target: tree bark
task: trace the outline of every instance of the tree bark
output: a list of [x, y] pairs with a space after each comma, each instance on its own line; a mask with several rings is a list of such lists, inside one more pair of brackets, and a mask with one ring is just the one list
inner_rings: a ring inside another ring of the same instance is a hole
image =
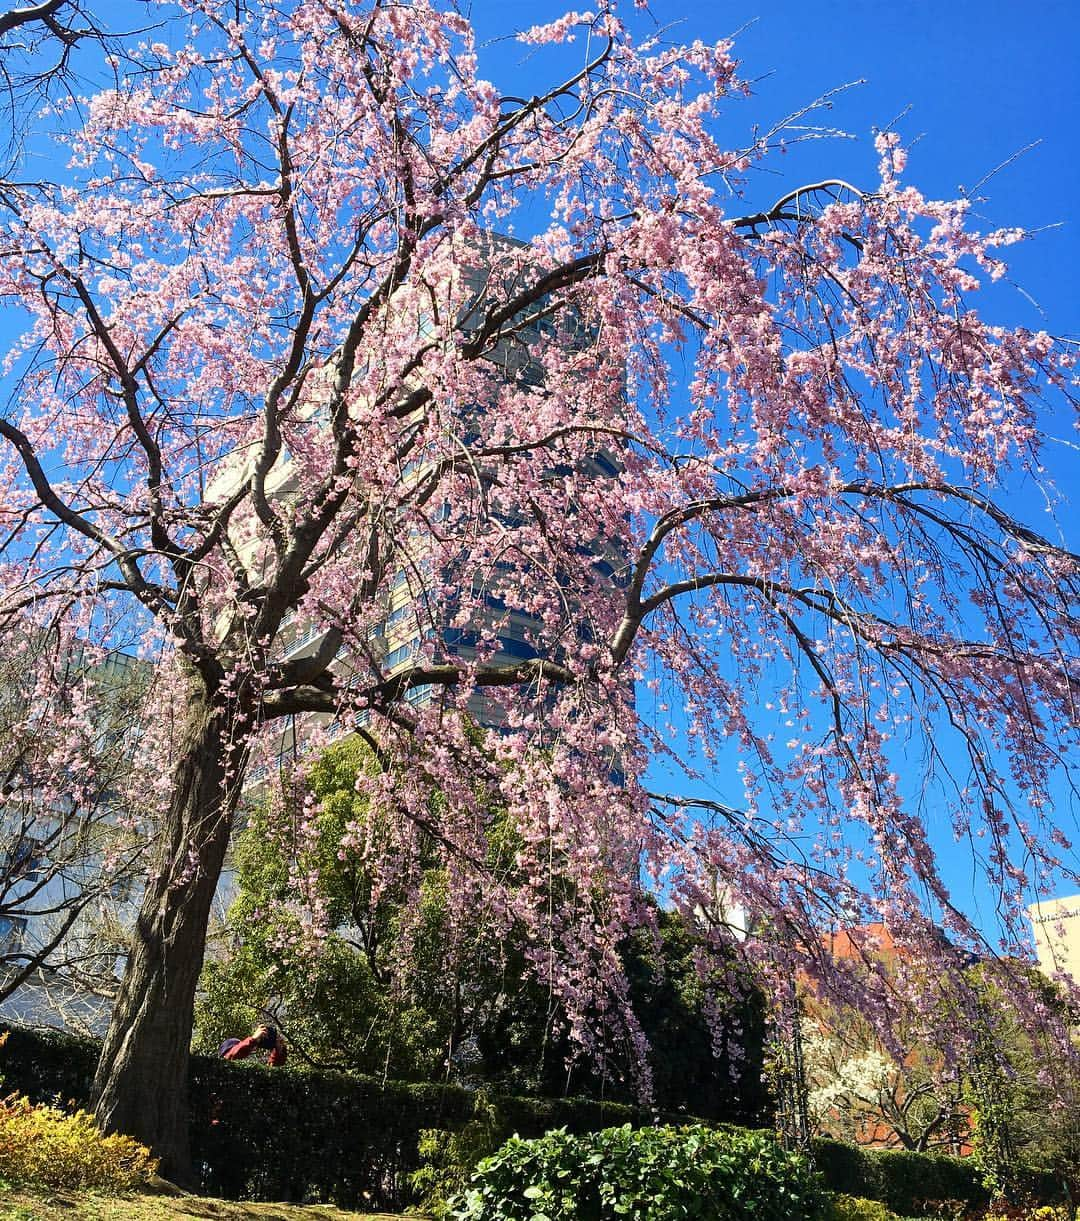
[[[155, 869], [149, 878], [131, 944], [128, 962], [95, 1075], [93, 1094], [96, 1119], [105, 1132], [123, 1132], [148, 1145], [161, 1162], [160, 1174], [183, 1185], [193, 1181], [190, 1153], [188, 1102], [188, 1065], [195, 992], [203, 961], [209, 915], [229, 839], [247, 750], [242, 719], [234, 706], [217, 704], [203, 682], [193, 677], [171, 797]], [[228, 775], [225, 760], [231, 759], [235, 770]]]

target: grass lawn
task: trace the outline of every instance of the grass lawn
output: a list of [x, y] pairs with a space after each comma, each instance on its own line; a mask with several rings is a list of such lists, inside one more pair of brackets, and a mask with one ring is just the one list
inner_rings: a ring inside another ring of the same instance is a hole
[[188, 1218], [201, 1218], [213, 1221], [406, 1221], [405, 1217], [347, 1211], [328, 1205], [301, 1205], [226, 1201], [205, 1197], [152, 1194], [123, 1196], [106, 1196], [44, 1188], [21, 1187], [0, 1183], [0, 1221], [156, 1221], [181, 1221]]

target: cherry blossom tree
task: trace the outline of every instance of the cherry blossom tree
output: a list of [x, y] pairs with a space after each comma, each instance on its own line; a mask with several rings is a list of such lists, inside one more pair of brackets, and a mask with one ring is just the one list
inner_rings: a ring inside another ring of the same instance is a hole
[[[113, 633], [138, 633], [163, 674], [142, 717], [160, 747], [161, 837], [95, 1084], [99, 1121], [150, 1142], [171, 1175], [186, 1173], [185, 1065], [208, 914], [248, 771], [349, 729], [365, 734], [385, 770], [359, 778], [372, 819], [349, 828], [342, 850], [368, 852], [394, 886], [419, 886], [421, 851], [444, 855], [452, 922], [475, 912], [527, 930], [531, 967], [557, 994], [564, 1035], [587, 1052], [613, 1027], [638, 1044], [644, 1093], [649, 1063], [617, 954], [628, 930], [655, 919], [649, 889], [702, 923], [725, 964], [734, 950], [776, 996], [799, 969], [883, 1025], [904, 1001], [943, 1011], [934, 993], [982, 935], [950, 900], [919, 794], [951, 789], [955, 835], [984, 837], [1007, 950], [1021, 951], [1024, 897], [1071, 865], [1048, 798], [1075, 719], [1074, 556], [1003, 506], [1014, 479], [1049, 486], [1040, 439], [1068, 401], [1071, 355], [1048, 335], [991, 324], [970, 302], [1018, 231], [974, 232], [964, 203], [931, 201], [903, 179], [905, 152], [896, 132], [879, 135], [880, 175], [871, 185], [826, 180], [747, 204], [749, 170], [772, 153], [770, 136], [732, 147], [719, 122], [744, 91], [730, 45], [635, 43], [612, 3], [521, 34], [557, 83], [528, 98], [488, 81], [468, 23], [451, 5], [343, 0], [185, 0], [183, 25], [137, 50], [118, 84], [55, 118], [71, 162], [56, 181], [4, 185], [0, 290], [29, 320], [8, 361], [0, 612], [12, 630], [29, 616], [109, 647]], [[858, 928], [871, 917], [887, 923], [920, 985], [847, 970], [822, 951], [822, 926]], [[695, 774], [714, 766], [735, 782], [729, 805], [649, 789], [644, 772], [657, 751]], [[514, 830], [514, 869], [493, 870], [483, 811], [500, 807]], [[381, 644], [404, 603], [411, 627], [404, 655]], [[289, 654], [279, 644], [297, 622], [316, 629], [312, 647]], [[947, 1037], [963, 1041], [963, 991], [958, 983]], [[722, 967], [701, 962], [720, 1006]], [[306, 928], [317, 946], [321, 913], [313, 903]], [[516, 655], [499, 647], [515, 626]]]

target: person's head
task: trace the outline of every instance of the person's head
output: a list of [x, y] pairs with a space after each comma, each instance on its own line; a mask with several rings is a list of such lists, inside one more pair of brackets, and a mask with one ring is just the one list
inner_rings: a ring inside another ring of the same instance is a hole
[[271, 1025], [265, 1024], [261, 1024], [255, 1028], [252, 1036], [259, 1047], [267, 1050], [272, 1049], [276, 1046], [278, 1038], [276, 1028]]

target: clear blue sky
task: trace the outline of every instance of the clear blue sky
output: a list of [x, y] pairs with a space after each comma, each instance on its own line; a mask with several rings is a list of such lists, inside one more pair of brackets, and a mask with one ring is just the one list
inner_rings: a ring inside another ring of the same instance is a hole
[[[870, 129], [887, 126], [906, 110], [896, 127], [913, 147], [907, 176], [931, 197], [956, 197], [1032, 141], [1043, 142], [993, 177], [976, 194], [984, 199], [976, 209], [990, 227], [1061, 225], [1027, 246], [1011, 248], [1021, 287], [1041, 304], [1045, 319], [1016, 291], [1002, 303], [1011, 321], [1076, 336], [1080, 333], [1080, 297], [1073, 277], [1080, 257], [1080, 2], [1067, 0], [775, 0], [768, 4], [696, 0], [656, 0], [646, 12], [632, 16], [636, 29], [669, 28], [672, 41], [736, 35], [735, 48], [756, 96], [730, 106], [732, 140], [741, 143], [752, 123], [764, 128], [843, 84], [862, 79], [866, 83], [835, 98], [833, 107], [805, 120], [844, 129], [856, 139], [813, 141], [796, 148], [772, 166], [784, 177], [762, 176], [751, 203], [768, 204], [787, 187], [826, 176], [846, 177], [858, 184], [872, 182], [875, 164]], [[570, 5], [550, 0], [475, 0], [466, 5], [483, 40], [559, 16]], [[525, 47], [496, 41], [482, 55], [515, 72], [515, 87], [523, 92], [543, 82]]]
[[[973, 224], [985, 229], [1016, 225], [1041, 232], [1037, 239], [1009, 249], [1014, 282], [980, 295], [979, 308], [994, 320], [1080, 338], [1080, 107], [1080, 0], [1022, 3], [1017, 0], [785, 0], [758, 6], [690, 0], [659, 0], [633, 20], [641, 31], [668, 26], [671, 41], [736, 35], [735, 48], [755, 97], [729, 106], [732, 146], [741, 146], [754, 123], [763, 130], [847, 82], [864, 81], [803, 121], [844, 130], [855, 138], [810, 140], [796, 146], [751, 182], [749, 204], [765, 207], [794, 185], [836, 175], [863, 186], [874, 182], [872, 129], [893, 125], [912, 151], [906, 176], [930, 197], [954, 198], [964, 190], [975, 199]], [[943, 816], [935, 839], [953, 897], [992, 938], [995, 930], [993, 898], [979, 879], [968, 843], [954, 844]], [[483, 40], [556, 17], [568, 6], [548, 0], [473, 1], [470, 12]], [[499, 66], [488, 70], [499, 85], [511, 71], [516, 93], [538, 90], [546, 80], [526, 47], [494, 40], [480, 57]], [[1058, 418], [1045, 421], [1056, 442], [1049, 457], [1061, 490], [1076, 500], [1080, 471], [1073, 420]], [[701, 794], [738, 802], [738, 786], [724, 784], [731, 775], [726, 759], [700, 787]], [[1034, 525], [1055, 535], [1037, 502], [1018, 490], [1018, 499]], [[1076, 833], [1077, 811], [1062, 784], [1059, 819], [1067, 833]], [[1076, 547], [1075, 528], [1065, 530]]]

